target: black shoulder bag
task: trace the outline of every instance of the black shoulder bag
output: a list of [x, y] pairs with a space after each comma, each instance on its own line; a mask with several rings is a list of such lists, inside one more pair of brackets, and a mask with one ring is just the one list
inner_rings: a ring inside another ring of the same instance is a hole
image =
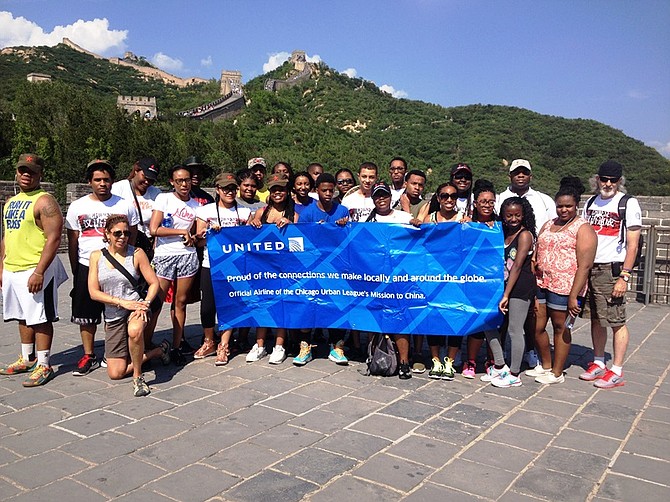
[[[144, 278], [142, 277], [138, 280], [134, 278], [122, 264], [112, 256], [106, 248], [102, 248], [101, 251], [104, 256], [130, 283], [134, 290], [139, 294], [142, 299], [146, 298], [148, 291], [148, 284]], [[159, 295], [158, 295], [150, 302], [150, 312], [157, 312], [161, 303]], [[134, 255], [133, 257], [133, 263], [134, 261]]]

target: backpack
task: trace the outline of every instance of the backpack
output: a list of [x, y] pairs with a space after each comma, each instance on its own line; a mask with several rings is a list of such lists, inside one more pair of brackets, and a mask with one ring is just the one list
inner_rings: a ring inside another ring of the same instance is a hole
[[[626, 209], [628, 201], [632, 196], [628, 194], [624, 194], [618, 202], [618, 213], [621, 223], [619, 243], [623, 244], [626, 239]], [[637, 251], [633, 267], [638, 267], [641, 261], [643, 245], [644, 243], [642, 234], [640, 234]], [[595, 200], [596, 196], [594, 194], [586, 203], [585, 209], [587, 212]]]
[[396, 374], [398, 370], [398, 356], [395, 344], [390, 336], [382, 333], [375, 333], [370, 340], [368, 345], [367, 370], [366, 375], [383, 376], [392, 376]]

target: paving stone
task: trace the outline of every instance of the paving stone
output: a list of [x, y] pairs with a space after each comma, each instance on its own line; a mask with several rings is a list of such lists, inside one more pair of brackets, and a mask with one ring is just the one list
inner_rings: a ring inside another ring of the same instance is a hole
[[[25, 375], [20, 374], [15, 377], [2, 377], [8, 383], [12, 383], [17, 387], [9, 393], [3, 396], [1, 400], [2, 404], [9, 407], [16, 412], [36, 405], [43, 405], [62, 396], [56, 392], [49, 390], [48, 386], [41, 386], [37, 388], [28, 389], [22, 388], [22, 383], [25, 379]], [[53, 385], [53, 381], [50, 383]]]
[[524, 405], [524, 410], [547, 414], [546, 415], [564, 418], [569, 418], [574, 414], [578, 407], [576, 404], [562, 402], [558, 402], [553, 400], [540, 397], [532, 399]]
[[457, 492], [450, 488], [432, 483], [426, 482], [419, 487], [406, 497], [402, 498], [403, 502], [424, 502], [430, 500], [444, 500], [448, 501], [457, 498], [458, 502], [480, 502], [483, 498], [461, 492]]
[[535, 458], [536, 454], [528, 451], [499, 444], [484, 440], [474, 444], [466, 451], [461, 456], [461, 458], [500, 468], [512, 472], [519, 472], [523, 469]]
[[373, 457], [352, 472], [353, 475], [379, 483], [380, 483], [404, 492], [408, 492], [420, 483], [429, 475], [433, 472], [432, 468], [403, 459], [382, 453]]
[[501, 413], [494, 411], [478, 408], [476, 406], [460, 403], [447, 410], [442, 417], [480, 427], [488, 427], [496, 423], [501, 417]]
[[591, 453], [611, 458], [622, 443], [618, 440], [586, 432], [574, 430], [566, 428], [555, 438], [553, 446], [572, 449], [584, 452]]
[[321, 409], [317, 409], [309, 412], [303, 415], [293, 418], [287, 422], [287, 425], [291, 425], [318, 432], [325, 434], [331, 434], [346, 427], [354, 421], [351, 418]]
[[29, 431], [6, 436], [2, 438], [2, 445], [6, 448], [16, 453], [21, 456], [31, 456], [63, 445], [76, 440], [78, 438], [70, 433], [49, 427], [39, 428]]
[[406, 438], [386, 450], [387, 454], [395, 456], [435, 468], [441, 467], [455, 455], [460, 449], [459, 447], [433, 438], [428, 438], [412, 434]]
[[272, 377], [274, 378], [261, 378], [242, 385], [238, 388], [241, 389], [252, 390], [263, 393], [267, 395], [276, 395], [290, 391], [296, 387], [296, 383], [282, 378]]
[[169, 402], [178, 405], [184, 405], [211, 396], [211, 391], [203, 389], [200, 389], [193, 385], [182, 385], [166, 389], [165, 389], [155, 395], [155, 398]]
[[614, 438], [620, 440], [624, 439], [630, 430], [631, 424], [623, 421], [611, 419], [603, 416], [598, 416], [585, 414], [581, 414], [570, 421], [570, 428]]
[[226, 417], [226, 421], [232, 421], [244, 425], [254, 432], [261, 432], [266, 431], [278, 425], [286, 422], [295, 415], [258, 405], [236, 412]]
[[670, 488], [666, 485], [660, 485], [633, 478], [620, 476], [613, 473], [607, 476], [597, 492], [599, 496], [609, 500], [624, 501], [644, 500], [648, 501], [657, 500], [668, 500], [670, 496]]
[[109, 500], [102, 495], [70, 479], [60, 479], [48, 485], [23, 493], [12, 499], [12, 502], [27, 502], [42, 501], [65, 500], [95, 502]]
[[378, 413], [384, 414], [413, 421], [419, 423], [436, 416], [442, 411], [442, 408], [435, 406], [416, 402], [410, 398], [403, 398], [381, 409]]
[[356, 460], [316, 448], [306, 448], [285, 460], [273, 466], [273, 469], [295, 476], [306, 479], [320, 485], [324, 484], [334, 477], [339, 476], [348, 471], [358, 463]]
[[267, 399], [268, 395], [254, 390], [244, 389], [238, 387], [229, 391], [210, 397], [208, 400], [225, 408], [230, 413], [232, 413], [249, 407], [266, 399]]
[[429, 421], [415, 430], [416, 434], [438, 439], [453, 444], [463, 446], [474, 440], [482, 431], [477, 427], [439, 417]]
[[594, 481], [597, 481], [605, 470], [609, 462], [609, 457], [602, 456], [575, 450], [555, 447], [551, 446], [535, 462], [536, 466], [580, 477]]
[[1, 478], [0, 479], [0, 500], [6, 500], [22, 492], [23, 490], [13, 484], [9, 483]]
[[357, 368], [362, 369], [362, 364], [357, 367], [352, 366], [351, 371], [340, 372], [335, 375], [328, 375], [324, 377], [323, 381], [351, 388], [355, 390], [363, 388], [375, 383], [376, 383], [375, 377], [365, 376], [359, 373]]
[[349, 418], [353, 421], [364, 417], [382, 408], [383, 404], [376, 402], [357, 398], [350, 396], [346, 396], [319, 408], [322, 410], [333, 412]]
[[38, 427], [42, 427], [66, 418], [69, 415], [60, 410], [50, 406], [40, 406], [24, 410], [8, 413], [0, 416], [0, 422], [16, 431], [26, 431]]
[[592, 385], [587, 382], [582, 382], [582, 386], [576, 389], [567, 387], [563, 385], [545, 385], [541, 390], [540, 397], [554, 401], [560, 401], [580, 405], [584, 403], [588, 398], [592, 396], [595, 390]]
[[203, 460], [203, 462], [213, 467], [240, 477], [247, 478], [259, 472], [280, 460], [284, 456], [263, 446], [248, 442], [241, 442], [223, 450]]
[[606, 403], [623, 406], [634, 411], [636, 416], [645, 405], [648, 398], [648, 393], [641, 395], [637, 395], [625, 392], [626, 386], [596, 393], [592, 400], [587, 406], [587, 410], [593, 403]]
[[60, 450], [76, 457], [95, 464], [103, 463], [111, 459], [122, 457], [133, 452], [145, 444], [132, 437], [114, 432], [105, 432], [95, 436], [72, 442], [62, 446]]
[[146, 445], [152, 444], [156, 442], [176, 435], [185, 429], [186, 424], [180, 420], [160, 415], [156, 415], [142, 419], [138, 421], [124, 426], [117, 429], [116, 432], [128, 435], [137, 439]]
[[530, 412], [523, 410], [518, 410], [506, 420], [506, 423], [542, 432], [551, 433], [556, 433], [559, 429], [565, 423], [565, 419], [561, 419], [560, 417], [554, 417], [541, 413]]
[[386, 447], [391, 443], [389, 440], [349, 430], [343, 430], [323, 439], [313, 446], [349, 456], [359, 460], [365, 460]]
[[301, 428], [292, 426], [280, 425], [269, 430], [250, 439], [250, 442], [270, 449], [284, 455], [291, 454], [298, 450], [315, 443], [324, 438], [323, 434], [306, 430]]
[[69, 455], [60, 452], [52, 451], [49, 451], [5, 465], [2, 469], [3, 476], [16, 482], [26, 488], [35, 488], [46, 484], [80, 471], [88, 467], [87, 464]]
[[114, 405], [112, 408], [118, 414], [138, 420], [147, 417], [158, 414], [167, 410], [174, 409], [177, 405], [163, 400], [157, 399], [152, 394], [142, 399], [134, 399], [130, 401], [122, 402]]
[[350, 475], [344, 475], [328, 486], [310, 496], [309, 500], [313, 502], [325, 502], [355, 500], [386, 501], [390, 502], [400, 500], [401, 496], [400, 493], [366, 481]]
[[15, 453], [8, 450], [8, 449], [0, 447], [0, 466], [10, 463], [14, 462], [20, 459], [21, 457]]
[[300, 500], [309, 493], [318, 489], [318, 485], [285, 474], [270, 470], [266, 470], [260, 474], [241, 483], [223, 494], [224, 500], [237, 501], [243, 501], [256, 502], [266, 500], [276, 500], [284, 502], [296, 501]]
[[608, 417], [610, 418], [627, 422], [631, 422], [635, 419], [639, 412], [635, 409], [633, 409], [620, 403], [613, 403], [604, 401], [598, 399], [598, 396], [594, 396], [594, 399], [589, 404], [585, 410], [585, 414]]
[[164, 469], [149, 464], [131, 456], [125, 456], [122, 461], [115, 459], [87, 470], [75, 476], [74, 479], [95, 490], [112, 497], [116, 497], [143, 486], [150, 481], [167, 473]]
[[240, 479], [207, 466], [198, 464], [185, 467], [179, 471], [146, 485], [146, 489], [153, 490], [177, 500], [190, 501], [206, 500], [219, 493], [226, 490], [235, 484], [240, 481]]
[[594, 487], [594, 482], [583, 478], [559, 472], [549, 470], [539, 467], [533, 467], [524, 473], [513, 485], [513, 489], [523, 494], [534, 496], [547, 500], [559, 502], [583, 502]]
[[316, 381], [302, 386], [295, 390], [295, 394], [312, 398], [317, 399], [323, 402], [329, 402], [352, 393], [351, 389], [346, 387], [322, 381]]
[[640, 433], [648, 436], [655, 437], [661, 439], [667, 439], [670, 435], [670, 429], [667, 423], [649, 420], [641, 419], [637, 424], [635, 430], [636, 433]]
[[229, 414], [225, 407], [207, 400], [200, 400], [180, 406], [174, 407], [169, 410], [164, 412], [163, 415], [172, 417], [189, 424], [195, 426], [217, 419], [221, 418]]
[[296, 368], [288, 358], [282, 366], [286, 366], [279, 374], [283, 379], [291, 381], [298, 384], [311, 383], [311, 382], [320, 381], [330, 375], [330, 372], [324, 373], [323, 371], [319, 371], [310, 364], [308, 367]]
[[657, 460], [634, 454], [626, 453], [621, 453], [612, 467], [613, 472], [619, 473], [635, 477], [639, 479], [645, 480], [665, 485], [669, 484], [668, 474], [670, 470], [668, 462]]
[[495, 499], [501, 495], [516, 476], [516, 474], [494, 467], [461, 459], [456, 459], [455, 461], [441, 469], [431, 476], [431, 481], [435, 483], [456, 488], [472, 494]]
[[496, 502], [536, 502], [539, 500], [538, 498], [523, 494], [516, 491], [509, 490], [501, 497]]
[[108, 410], [95, 410], [93, 411], [54, 423], [60, 428], [87, 437], [106, 431], [118, 428], [129, 423], [133, 420]]
[[408, 391], [405, 389], [400, 389], [396, 387], [376, 384], [377, 385], [369, 385], [361, 388], [351, 393], [350, 396], [373, 401], [384, 404], [390, 403], [402, 397], [407, 395]]
[[298, 415], [308, 412], [322, 405], [324, 402], [317, 399], [296, 394], [286, 394], [274, 398], [263, 401], [260, 405]]
[[643, 455], [660, 459], [670, 461], [670, 433], [667, 440], [638, 433], [634, 433], [628, 440], [625, 446], [624, 451], [628, 453]]
[[216, 367], [211, 364], [206, 368], [204, 368], [203, 373], [205, 373], [206, 377], [198, 379], [196, 382], [190, 383], [195, 387], [209, 392], [211, 396], [220, 394], [236, 388], [244, 384], [249, 383], [249, 380], [236, 376], [229, 375], [227, 371], [223, 371], [218, 374], [213, 375], [212, 373]]
[[544, 449], [554, 437], [550, 434], [523, 428], [524, 427], [511, 425], [503, 423], [498, 425], [486, 435], [486, 440], [517, 447], [529, 451], [538, 452]]
[[389, 416], [377, 414], [373, 414], [348, 427], [348, 429], [362, 432], [388, 439], [392, 441], [398, 439], [406, 434], [416, 427], [417, 423]]
[[448, 385], [452, 382], [438, 381], [435, 380], [430, 382], [425, 386], [411, 394], [411, 398], [416, 401], [439, 407], [445, 409], [462, 400], [463, 396], [460, 394], [452, 391], [452, 386]]
[[477, 393], [463, 399], [461, 403], [463, 405], [472, 406], [479, 409], [494, 411], [502, 414], [506, 414], [517, 406], [519, 406], [519, 400], [508, 397], [509, 396], [483, 393]]
[[166, 497], [165, 495], [160, 494], [148, 489], [140, 488], [113, 500], [116, 502], [163, 502], [174, 501], [174, 499]]
[[643, 419], [662, 422], [670, 425], [670, 408], [668, 408], [657, 406], [651, 406], [646, 409], [643, 415]]

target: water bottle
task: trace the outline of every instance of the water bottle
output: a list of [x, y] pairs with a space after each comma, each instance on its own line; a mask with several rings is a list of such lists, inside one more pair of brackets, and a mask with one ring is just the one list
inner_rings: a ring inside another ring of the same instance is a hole
[[162, 221], [162, 226], [166, 228], [172, 228], [173, 226], [173, 219], [171, 213], [168, 213], [167, 216], [164, 217]]
[[[568, 314], [565, 321], [564, 326], [567, 329], [572, 329], [574, 325], [576, 318], [577, 317], [571, 314]], [[582, 310], [584, 303], [584, 297], [578, 296], [577, 299], [578, 305]]]

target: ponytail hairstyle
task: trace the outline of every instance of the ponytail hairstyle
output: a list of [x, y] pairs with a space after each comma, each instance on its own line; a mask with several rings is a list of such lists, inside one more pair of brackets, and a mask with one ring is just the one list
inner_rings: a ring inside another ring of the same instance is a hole
[[576, 205], [579, 206], [581, 195], [585, 192], [585, 188], [580, 178], [573, 176], [566, 176], [561, 179], [559, 189], [555, 196], [554, 200], [555, 200], [562, 196], [572, 196]]
[[[495, 189], [493, 183], [488, 180], [484, 179], [479, 179], [475, 181], [473, 189], [473, 200], [476, 202], [480, 194], [488, 192], [493, 194], [495, 198], [496, 194]], [[472, 221], [476, 222], [479, 221], [479, 216], [476, 204], [473, 204]], [[495, 221], [499, 219], [497, 214], [493, 211], [492, 219]]]
[[505, 209], [510, 206], [517, 205], [521, 207], [523, 213], [522, 222], [522, 226], [532, 234], [534, 240], [537, 238], [536, 233], [536, 223], [533, 209], [527, 199], [522, 197], [515, 196], [504, 200], [500, 209], [500, 218], [503, 222], [503, 227], [504, 231], [506, 228], [503, 217]]

